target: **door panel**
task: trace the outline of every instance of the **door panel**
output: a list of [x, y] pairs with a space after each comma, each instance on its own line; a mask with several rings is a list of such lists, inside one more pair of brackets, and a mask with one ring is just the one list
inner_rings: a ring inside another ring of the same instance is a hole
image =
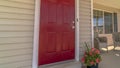
[[56, 42], [57, 44], [56, 39], [56, 33], [52, 32], [50, 33], [49, 31], [48, 35], [47, 39], [48, 38], [46, 43], [47, 43], [48, 46], [50, 44], [52, 46], [48, 47], [47, 48], [47, 53], [52, 53], [56, 51], [56, 44], [57, 46]]
[[74, 0], [41, 0], [41, 15], [40, 19], [41, 17], [40, 24], [40, 35], [39, 46], [40, 44], [39, 49], [39, 65], [47, 64], [66, 60], [74, 59], [75, 55], [75, 29], [72, 29], [72, 25], [73, 26], [76, 24], [72, 23], [74, 21], [75, 15], [75, 4]]

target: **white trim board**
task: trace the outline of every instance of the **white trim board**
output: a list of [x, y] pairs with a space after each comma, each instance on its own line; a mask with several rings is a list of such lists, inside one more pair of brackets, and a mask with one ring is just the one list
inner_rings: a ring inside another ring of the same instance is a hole
[[75, 28], [76, 26], [75, 33], [75, 60], [78, 61], [79, 61], [80, 57], [80, 52], [79, 54], [80, 49], [79, 51], [80, 47], [79, 46], [80, 39], [79, 35], [80, 37], [80, 33], [79, 26], [80, 28], [79, 23], [79, 5], [80, 1], [79, 3], [80, 0], [75, 0]]
[[91, 35], [92, 37], [91, 41], [92, 39], [92, 47], [94, 47], [94, 30], [93, 17], [93, 8], [94, 10], [93, 5], [93, 0], [91, 0], [91, 29], [92, 35]]
[[[35, 0], [35, 16], [34, 20], [35, 18], [34, 25], [34, 34], [33, 47], [33, 57], [32, 64], [32, 68], [38, 68], [38, 53], [39, 49], [38, 51], [39, 45], [39, 35], [40, 25], [39, 21], [40, 23], [40, 5], [41, 1], [40, 3], [41, 0]], [[76, 27], [75, 32], [75, 60], [78, 61], [79, 61], [80, 57], [79, 59], [79, 0], [75, 0], [75, 24], [76, 22], [75, 29]]]
[[38, 53], [39, 49], [38, 51], [39, 45], [39, 31], [40, 25], [39, 27], [40, 23], [39, 25], [40, 19], [40, 1], [42, 0], [35, 0], [35, 12], [34, 25], [34, 33], [33, 46], [33, 53], [32, 64], [32, 68], [38, 68]]

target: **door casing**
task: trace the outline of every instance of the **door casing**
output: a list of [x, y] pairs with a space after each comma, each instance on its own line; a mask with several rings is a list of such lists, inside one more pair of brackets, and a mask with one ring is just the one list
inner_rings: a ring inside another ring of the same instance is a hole
[[[40, 26], [39, 27], [40, 22], [39, 24], [40, 18], [40, 9], [41, 5], [40, 7], [41, 0], [35, 0], [35, 16], [34, 20], [35, 18], [34, 25], [34, 34], [33, 47], [33, 55], [32, 64], [32, 68], [38, 68], [38, 52], [39, 50], [38, 51], [39, 45], [39, 32], [40, 28], [39, 30]], [[80, 57], [79, 59], [79, 40], [80, 42], [79, 37], [79, 0], [75, 0], [75, 24], [76, 22], [75, 29], [75, 60], [78, 61], [79, 61]]]

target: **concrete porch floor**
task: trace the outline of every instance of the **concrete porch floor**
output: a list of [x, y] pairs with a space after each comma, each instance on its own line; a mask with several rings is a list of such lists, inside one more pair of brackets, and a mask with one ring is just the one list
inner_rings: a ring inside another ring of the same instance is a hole
[[102, 56], [102, 61], [99, 66], [99, 68], [120, 68], [120, 51], [110, 51], [107, 53], [103, 53]]
[[[102, 61], [99, 65], [99, 68], [120, 68], [120, 51], [111, 51], [107, 52], [109, 53], [105, 52], [101, 54], [102, 56]], [[82, 63], [73, 61], [69, 61], [67, 62], [57, 63], [52, 65], [42, 66], [38, 68], [81, 68], [81, 64]]]
[[73, 61], [67, 61], [58, 63], [47, 65], [38, 67], [41, 68], [81, 68], [81, 63], [79, 62], [74, 61], [72, 60]]

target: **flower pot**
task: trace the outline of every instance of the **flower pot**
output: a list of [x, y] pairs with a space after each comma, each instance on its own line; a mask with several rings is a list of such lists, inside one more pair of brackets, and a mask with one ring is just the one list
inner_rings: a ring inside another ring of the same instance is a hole
[[98, 68], [98, 64], [90, 66], [87, 66], [87, 68]]

